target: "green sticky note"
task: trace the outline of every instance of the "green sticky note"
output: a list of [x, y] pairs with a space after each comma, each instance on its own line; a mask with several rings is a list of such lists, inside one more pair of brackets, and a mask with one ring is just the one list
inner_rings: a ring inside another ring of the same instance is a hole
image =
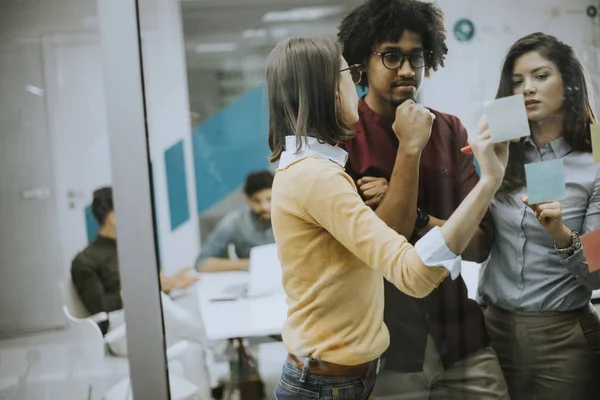
[[525, 166], [528, 202], [532, 205], [550, 201], [559, 200], [565, 196], [566, 188], [564, 166], [562, 158], [556, 160], [546, 161], [527, 164]]

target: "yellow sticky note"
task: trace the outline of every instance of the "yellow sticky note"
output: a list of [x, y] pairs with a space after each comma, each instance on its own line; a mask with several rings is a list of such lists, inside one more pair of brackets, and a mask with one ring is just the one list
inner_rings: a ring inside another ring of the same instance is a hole
[[600, 124], [591, 124], [590, 127], [591, 133], [591, 137], [593, 152], [594, 163], [600, 163]]

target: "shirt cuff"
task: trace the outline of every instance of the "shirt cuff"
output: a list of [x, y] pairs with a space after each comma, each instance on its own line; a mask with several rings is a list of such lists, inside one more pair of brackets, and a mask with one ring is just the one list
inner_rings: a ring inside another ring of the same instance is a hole
[[563, 254], [557, 253], [560, 258], [560, 263], [564, 266], [576, 265], [581, 263], [585, 263], [586, 260], [583, 253], [583, 248], [579, 248], [581, 249], [575, 250], [573, 254]]
[[427, 266], [434, 267], [442, 267], [448, 270], [452, 279], [456, 279], [459, 275], [461, 271], [462, 259], [460, 255], [458, 256], [451, 252], [442, 235], [439, 227], [434, 227], [414, 245], [415, 248], [423, 263]]

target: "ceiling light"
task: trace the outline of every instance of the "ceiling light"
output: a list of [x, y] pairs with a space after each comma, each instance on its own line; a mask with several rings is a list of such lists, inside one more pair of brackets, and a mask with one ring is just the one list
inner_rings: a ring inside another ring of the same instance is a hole
[[267, 35], [267, 30], [265, 29], [249, 29], [244, 31], [242, 35], [244, 39], [257, 38], [265, 38]]
[[207, 43], [199, 44], [194, 47], [194, 51], [197, 53], [214, 53], [229, 52], [234, 51], [238, 49], [237, 43], [231, 42], [226, 43]]
[[308, 21], [316, 20], [343, 12], [344, 8], [340, 6], [335, 7], [317, 7], [297, 8], [284, 11], [273, 11], [265, 13], [261, 18], [261, 21], [265, 23], [274, 22], [285, 22]]
[[42, 96], [43, 96], [44, 92], [44, 90], [36, 86], [30, 85], [26, 85], [25, 88], [25, 90], [35, 95]]

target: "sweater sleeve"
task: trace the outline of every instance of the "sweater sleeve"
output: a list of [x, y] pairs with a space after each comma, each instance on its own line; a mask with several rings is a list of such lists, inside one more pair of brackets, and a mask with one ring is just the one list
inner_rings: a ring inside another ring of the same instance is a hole
[[390, 228], [362, 201], [350, 176], [332, 162], [307, 179], [304, 194], [297, 197], [298, 205], [313, 222], [324, 228], [338, 241], [366, 265], [381, 272], [383, 276], [400, 290], [408, 295], [419, 298], [426, 297], [448, 274], [448, 270], [439, 266], [429, 266], [425, 265], [414, 247], [403, 237]]

